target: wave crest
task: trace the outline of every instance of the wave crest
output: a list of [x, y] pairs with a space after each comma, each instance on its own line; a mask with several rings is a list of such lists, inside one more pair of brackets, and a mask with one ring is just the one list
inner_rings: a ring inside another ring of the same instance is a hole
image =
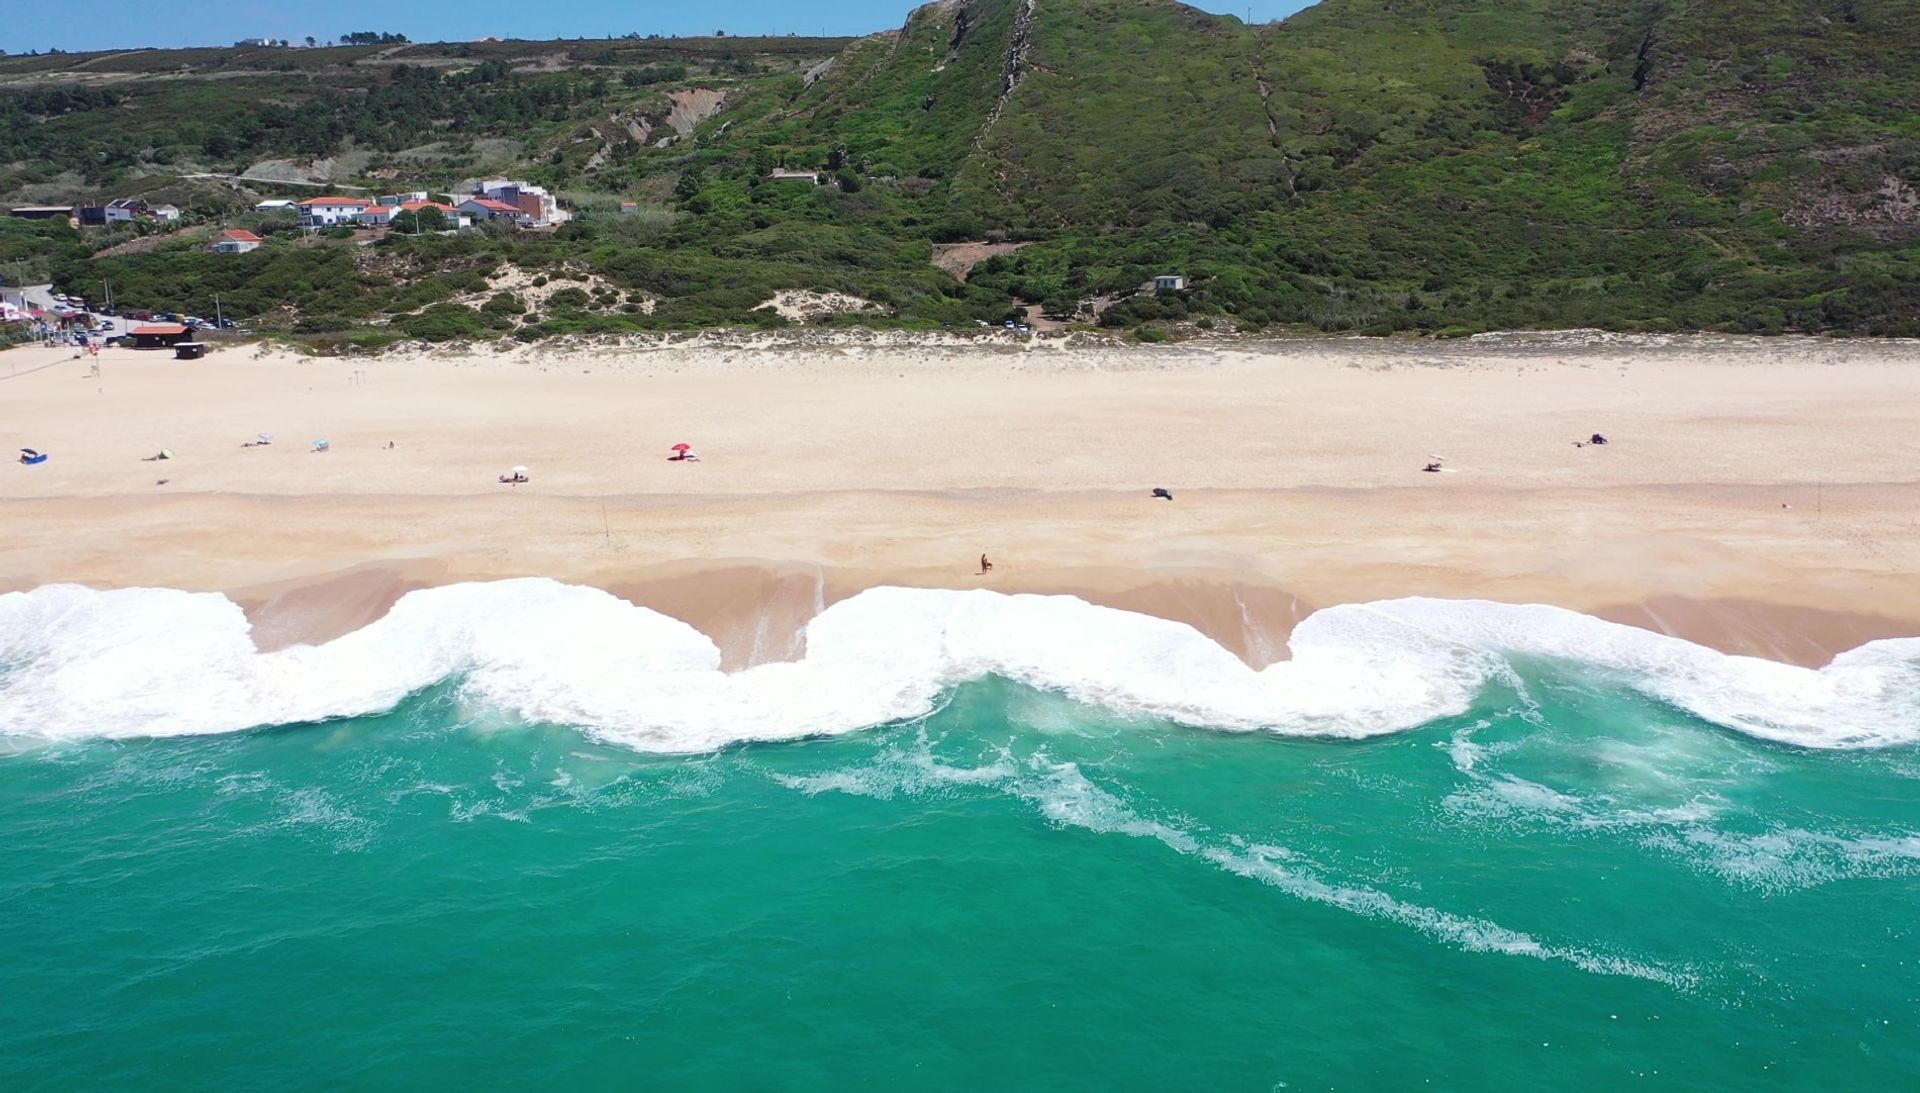
[[1816, 670], [1718, 652], [1678, 639], [1552, 607], [1414, 598], [1322, 609], [1298, 625], [1290, 642], [1292, 658], [1257, 672], [1187, 624], [1092, 605], [1070, 597], [876, 587], [828, 608], [807, 627], [805, 658], [724, 674], [715, 643], [689, 625], [598, 590], [534, 578], [447, 586], [408, 593], [383, 619], [323, 645], [258, 652], [242, 610], [223, 596], [161, 589], [99, 591], [65, 584], [0, 597], [0, 734], [51, 738], [157, 736], [220, 732], [381, 712], [422, 688], [460, 676], [465, 697], [528, 719], [576, 725], [640, 750], [698, 752], [736, 742], [839, 733], [926, 715], [948, 687], [993, 674], [1117, 711], [1224, 729], [1342, 737], [1388, 734], [1467, 711], [1479, 690], [1515, 657], [1571, 659], [1716, 724], [1765, 739], [1816, 748], [1873, 747], [1920, 740], [1920, 638], [1871, 642]]

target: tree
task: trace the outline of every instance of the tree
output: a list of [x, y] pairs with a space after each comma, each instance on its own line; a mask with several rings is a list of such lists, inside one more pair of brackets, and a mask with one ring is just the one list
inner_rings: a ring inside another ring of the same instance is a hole
[[402, 211], [393, 217], [391, 223], [394, 230], [409, 233], [420, 233], [444, 231], [448, 226], [448, 220], [440, 209], [431, 207], [424, 207], [416, 211]]
[[309, 48], [315, 47], [317, 43], [315, 36], [309, 35], [304, 38], [305, 45]]
[[699, 194], [703, 186], [703, 179], [701, 173], [697, 167], [691, 167], [682, 173], [675, 187], [675, 196], [682, 201], [690, 200]]

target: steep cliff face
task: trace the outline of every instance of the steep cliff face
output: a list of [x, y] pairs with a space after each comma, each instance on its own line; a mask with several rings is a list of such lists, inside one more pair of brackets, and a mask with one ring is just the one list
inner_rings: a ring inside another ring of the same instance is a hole
[[1767, 208], [1796, 229], [1855, 228], [1896, 236], [1920, 224], [1912, 143], [1920, 134], [1920, 8], [1903, 0], [1329, 0], [1283, 23], [1254, 28], [1163, 0], [949, 0], [917, 10], [900, 32], [864, 41], [794, 109], [811, 112], [800, 132], [890, 172], [953, 178], [955, 198], [988, 218], [1040, 228], [1232, 215], [1362, 183], [1385, 169], [1465, 155], [1527, 156], [1580, 145], [1578, 170], [1615, 173], [1634, 200], [1672, 203], [1686, 219], [1714, 219], [1713, 206]]

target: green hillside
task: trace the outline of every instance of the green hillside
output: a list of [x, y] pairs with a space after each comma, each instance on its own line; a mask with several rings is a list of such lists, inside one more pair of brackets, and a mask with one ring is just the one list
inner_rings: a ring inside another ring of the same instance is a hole
[[[216, 289], [267, 325], [378, 341], [385, 331], [490, 336], [784, 322], [758, 305], [783, 288], [849, 293], [878, 305], [858, 320], [913, 326], [998, 321], [1020, 305], [1099, 325], [1462, 332], [1509, 326], [1920, 334], [1920, 5], [1900, 0], [1332, 0], [1281, 23], [1251, 27], [1162, 0], [942, 0], [911, 13], [901, 30], [857, 40], [709, 39], [185, 51], [0, 59], [0, 192], [27, 201], [140, 191], [179, 195], [206, 223], [249, 220], [229, 209], [298, 188], [191, 176], [266, 172], [331, 184], [441, 189], [482, 171], [528, 177], [574, 200], [583, 216], [554, 234], [388, 238], [371, 247], [279, 234], [252, 256], [214, 258], [184, 242], [105, 254], [60, 228], [8, 226], [0, 262], [74, 283], [112, 275], [124, 298], [193, 309]], [[579, 280], [580, 294], [470, 308], [505, 266]], [[936, 244], [1000, 245], [962, 281], [933, 265]], [[1138, 291], [1162, 271], [1188, 277], [1181, 293]], [[776, 168], [818, 171], [831, 185], [769, 177]]]

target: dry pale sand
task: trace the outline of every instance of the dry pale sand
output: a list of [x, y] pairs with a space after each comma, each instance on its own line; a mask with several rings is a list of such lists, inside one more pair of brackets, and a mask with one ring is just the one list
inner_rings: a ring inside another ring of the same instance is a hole
[[[716, 637], [733, 665], [795, 655], [801, 626], [820, 607], [877, 583], [1063, 593], [1191, 622], [1256, 664], [1284, 655], [1287, 629], [1316, 606], [1415, 594], [1558, 604], [1736, 650], [1811, 664], [1869, 638], [1920, 633], [1919, 347], [1913, 343], [1520, 335], [1458, 343], [1299, 341], [1158, 349], [1011, 343], [927, 345], [901, 336], [840, 335], [804, 345], [707, 336], [665, 346], [488, 348], [321, 360], [228, 349], [196, 363], [124, 350], [104, 354], [97, 377], [68, 351], [0, 352], [0, 443], [52, 452], [48, 464], [0, 470], [0, 587], [59, 581], [225, 590], [251, 609], [262, 646], [328, 638], [376, 617], [407, 589], [455, 580], [537, 574], [597, 585], [683, 618]], [[517, 463], [532, 468], [531, 484], [502, 486], [495, 477]], [[702, 463], [667, 462], [675, 441], [697, 444]], [[1446, 474], [1420, 473], [1430, 452], [1447, 456]], [[1604, 449], [1573, 444], [1595, 430], [1614, 440]], [[260, 430], [276, 435], [270, 448], [239, 447]]]

